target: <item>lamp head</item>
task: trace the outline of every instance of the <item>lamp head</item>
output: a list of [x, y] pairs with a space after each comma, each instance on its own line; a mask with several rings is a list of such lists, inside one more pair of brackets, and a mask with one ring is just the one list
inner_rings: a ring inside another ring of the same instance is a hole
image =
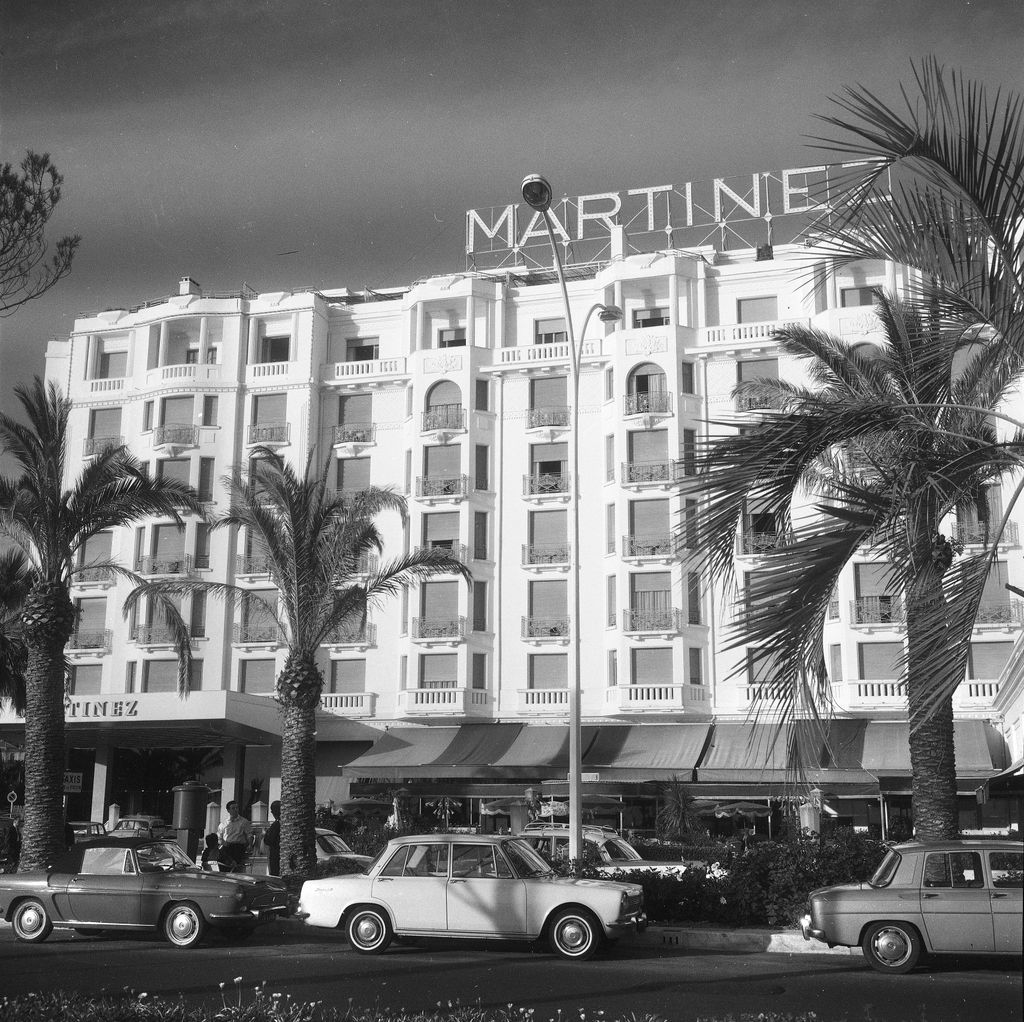
[[552, 200], [552, 190], [548, 181], [542, 176], [538, 174], [532, 174], [523, 179], [522, 186], [522, 194], [525, 202], [532, 208], [541, 212], [545, 212], [550, 209]]
[[599, 308], [598, 317], [602, 322], [616, 322], [622, 320], [624, 315], [622, 309], [614, 305], [604, 305]]

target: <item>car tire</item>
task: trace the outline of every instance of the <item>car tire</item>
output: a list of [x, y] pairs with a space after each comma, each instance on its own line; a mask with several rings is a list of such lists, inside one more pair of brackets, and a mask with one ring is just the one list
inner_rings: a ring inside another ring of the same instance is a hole
[[32, 898], [19, 903], [12, 917], [13, 932], [17, 939], [29, 943], [43, 942], [52, 933], [53, 925], [48, 912], [42, 902], [37, 899]]
[[548, 937], [551, 950], [561, 957], [572, 960], [586, 960], [592, 958], [597, 951], [602, 941], [602, 929], [595, 918], [588, 911], [577, 909], [563, 909], [555, 914], [550, 923]]
[[923, 949], [920, 936], [914, 927], [902, 922], [886, 921], [873, 924], [865, 931], [861, 945], [865, 957], [874, 970], [889, 974], [904, 974], [910, 972], [920, 961]]
[[363, 906], [353, 910], [346, 921], [346, 934], [352, 947], [357, 953], [369, 955], [380, 954], [386, 950], [393, 938], [393, 930], [388, 916], [383, 910], [370, 906]]
[[164, 935], [168, 942], [179, 948], [191, 948], [198, 944], [205, 933], [206, 925], [201, 910], [192, 902], [180, 902], [172, 905], [164, 914], [162, 926]]

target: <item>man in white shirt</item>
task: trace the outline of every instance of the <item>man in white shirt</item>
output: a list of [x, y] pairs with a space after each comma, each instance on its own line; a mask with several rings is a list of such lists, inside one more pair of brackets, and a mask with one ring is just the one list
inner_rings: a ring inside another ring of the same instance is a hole
[[240, 815], [237, 801], [232, 800], [227, 803], [226, 808], [229, 818], [218, 827], [218, 835], [220, 842], [219, 860], [223, 871], [238, 872], [243, 870], [251, 831], [251, 822]]

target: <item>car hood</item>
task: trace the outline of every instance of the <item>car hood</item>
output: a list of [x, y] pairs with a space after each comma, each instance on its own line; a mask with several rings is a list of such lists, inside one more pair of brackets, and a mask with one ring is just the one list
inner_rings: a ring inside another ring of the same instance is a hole
[[602, 890], [615, 889], [632, 894], [643, 890], [640, 885], [622, 881], [600, 879], [602, 880], [565, 877], [554, 875], [530, 878], [532, 882], [541, 882], [559, 886], [569, 886], [587, 888], [598, 888]]
[[600, 864], [597, 868], [605, 872], [648, 870], [659, 872], [683, 872], [686, 868], [686, 863], [661, 860], [628, 860], [620, 862]]
[[178, 869], [159, 875], [160, 887], [171, 887], [180, 886], [184, 883], [191, 885], [196, 883], [205, 884], [221, 885], [227, 882], [245, 888], [252, 888], [261, 886], [285, 889], [283, 884], [271, 881], [267, 878], [240, 873], [213, 872], [197, 869]]
[[822, 896], [830, 896], [847, 892], [860, 892], [866, 890], [872, 890], [871, 885], [865, 882], [850, 883], [830, 886], [817, 889], [811, 891], [808, 897]]

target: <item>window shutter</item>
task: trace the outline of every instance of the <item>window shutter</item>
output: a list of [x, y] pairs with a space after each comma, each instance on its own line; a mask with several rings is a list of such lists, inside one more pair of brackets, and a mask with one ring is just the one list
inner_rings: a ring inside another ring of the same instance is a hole
[[630, 456], [629, 461], [634, 462], [649, 462], [666, 461], [668, 457], [668, 433], [664, 430], [653, 430], [651, 431], [633, 431], [628, 434]]
[[275, 423], [282, 423], [287, 421], [287, 396], [283, 394], [267, 394], [254, 397], [254, 405], [253, 420], [255, 424], [260, 425]]
[[655, 649], [636, 649], [632, 650], [633, 660], [632, 684], [664, 684], [673, 682], [672, 665], [672, 648], [657, 648]]
[[561, 618], [567, 615], [567, 582], [563, 580], [552, 580], [548, 581], [531, 581], [529, 594], [530, 606], [530, 616], [536, 618]]
[[567, 540], [567, 512], [563, 510], [533, 512], [530, 517], [530, 543], [536, 546], [565, 544]]
[[459, 583], [455, 581], [444, 582], [424, 582], [422, 589], [422, 604], [423, 616], [433, 620], [452, 619], [458, 616]]
[[900, 677], [898, 662], [903, 653], [903, 644], [897, 642], [859, 643], [860, 675], [862, 680], [894, 680]]
[[358, 660], [337, 660], [332, 662], [331, 681], [331, 693], [339, 694], [350, 693], [364, 693], [366, 689], [366, 659]]
[[531, 408], [562, 407], [567, 406], [567, 377], [542, 377], [531, 381]]
[[1014, 643], [1003, 641], [970, 643], [970, 661], [969, 676], [974, 679], [983, 680], [998, 680], [1006, 668]]
[[430, 477], [456, 478], [461, 474], [461, 450], [459, 446], [438, 446], [425, 447], [425, 474]]
[[529, 656], [529, 685], [531, 689], [568, 688], [568, 657], [564, 654], [534, 654]]

